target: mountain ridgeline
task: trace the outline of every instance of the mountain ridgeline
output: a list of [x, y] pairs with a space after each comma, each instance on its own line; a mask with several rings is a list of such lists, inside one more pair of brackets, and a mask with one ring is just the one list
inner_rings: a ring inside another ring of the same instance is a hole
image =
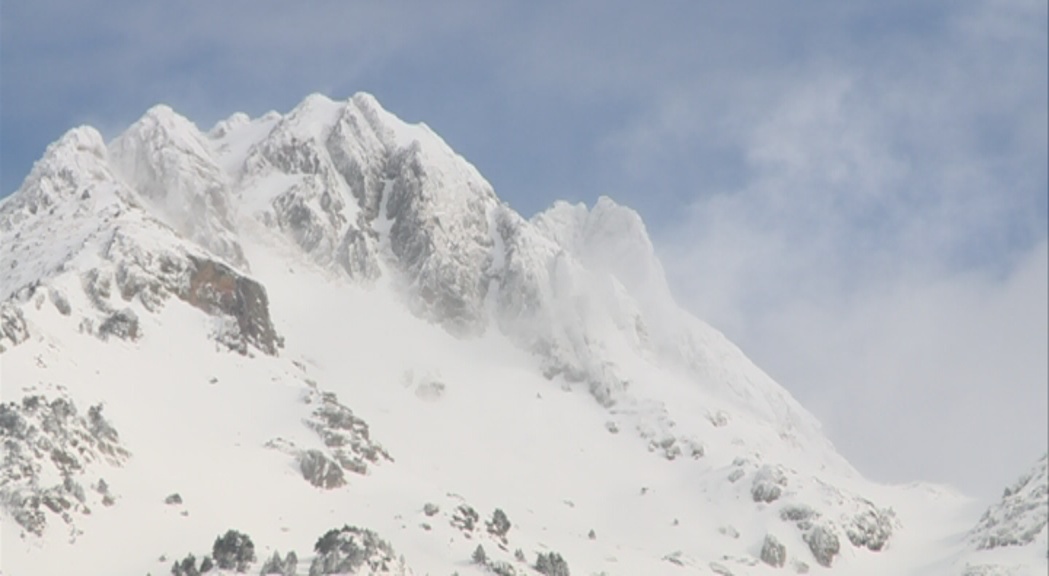
[[[967, 503], [947, 488], [925, 485], [889, 488], [865, 480], [833, 449], [815, 418], [726, 338], [676, 305], [639, 214], [603, 196], [591, 207], [560, 202], [527, 220], [502, 201], [481, 174], [425, 125], [403, 123], [365, 93], [342, 102], [312, 94], [288, 114], [233, 115], [206, 132], [165, 105], [156, 106], [108, 144], [93, 127], [74, 128], [47, 149], [19, 190], [0, 203], [0, 350], [4, 371], [0, 427], [5, 449], [0, 478], [6, 569], [18, 573], [67, 573], [57, 557], [77, 558], [86, 573], [199, 573], [203, 570], [294, 573], [301, 557], [312, 574], [617, 574], [918, 573], [1017, 574], [1044, 572], [1046, 555], [1045, 459], [968, 533], [948, 521]], [[113, 558], [113, 528], [129, 522], [158, 527], [134, 546], [142, 557]], [[206, 479], [253, 485], [297, 504], [264, 506], [248, 491]], [[496, 510], [487, 524], [474, 506]], [[928, 518], [945, 519], [930, 532]]]

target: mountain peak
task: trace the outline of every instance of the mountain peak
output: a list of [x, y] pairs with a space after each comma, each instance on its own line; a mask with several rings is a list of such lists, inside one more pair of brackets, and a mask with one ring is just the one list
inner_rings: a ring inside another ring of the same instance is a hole
[[559, 201], [546, 210], [533, 217], [532, 221], [545, 235], [593, 269], [612, 275], [632, 293], [645, 302], [667, 301], [671, 298], [664, 272], [642, 219], [634, 209], [623, 206], [606, 196], [600, 196], [590, 210], [582, 203], [575, 204]]
[[32, 217], [42, 217], [43, 213], [66, 201], [79, 202], [84, 188], [112, 178], [108, 162], [108, 153], [101, 134], [91, 126], [81, 126], [69, 130], [55, 142], [47, 147], [41, 159], [36, 162], [18, 191], [0, 202], [0, 230], [11, 230], [16, 223]]
[[36, 162], [26, 182], [35, 181], [48, 175], [55, 175], [61, 172], [70, 177], [76, 176], [85, 172], [91, 173], [96, 168], [108, 160], [108, 154], [103, 137], [95, 128], [88, 126], [79, 126], [68, 131], [47, 147], [42, 158]]
[[68, 131], [45, 152], [45, 156], [57, 154], [63, 149], [71, 148], [81, 152], [89, 152], [100, 159], [105, 158], [105, 144], [102, 136], [97, 129], [86, 125], [82, 125]]
[[251, 119], [246, 113], [240, 112], [235, 112], [227, 118], [219, 121], [208, 131], [207, 136], [212, 139], [218, 139], [224, 137], [234, 130], [243, 126], [250, 124]]
[[109, 144], [109, 155], [116, 172], [152, 207], [154, 214], [182, 235], [198, 243], [232, 264], [243, 267], [247, 264], [236, 238], [235, 214], [228, 177], [218, 163], [206, 136], [190, 121], [165, 105], [156, 105]]
[[167, 104], [160, 103], [151, 107], [143, 114], [142, 118], [148, 118], [160, 122], [168, 122], [189, 121], [179, 114]]
[[[951, 561], [962, 536], [925, 517], [956, 515], [955, 501], [867, 482], [837, 454], [810, 414], [723, 335], [676, 306], [642, 216], [605, 196], [588, 205], [559, 202], [528, 220], [501, 201], [483, 175], [424, 124], [405, 123], [365, 92], [341, 101], [313, 93], [286, 114], [231, 115], [206, 134], [166, 105], [155, 106], [107, 146], [93, 128], [75, 128], [50, 147], [17, 194], [0, 202], [0, 344], [5, 374], [0, 426], [11, 454], [0, 459], [0, 514], [26, 532], [3, 550], [18, 573], [66, 573], [71, 563], [90, 573], [192, 572], [214, 538], [249, 553], [248, 529], [272, 558], [261, 569], [295, 572], [295, 549], [316, 573], [353, 570], [364, 560], [385, 574], [449, 574], [473, 558], [482, 572], [521, 573], [524, 553], [552, 572], [641, 574], [684, 573], [763, 574], [771, 566], [833, 574], [895, 574], [916, 557]], [[987, 523], [999, 542], [999, 519], [1017, 517], [1021, 535], [1044, 526], [1045, 463], [1039, 472], [1017, 484]], [[147, 526], [140, 554], [110, 554], [126, 525]], [[260, 490], [233, 490], [216, 478], [249, 478]], [[260, 504], [259, 491], [281, 495]]]
[[159, 104], [150, 108], [134, 123], [114, 140], [113, 146], [117, 148], [142, 147], [154, 150], [175, 148], [202, 157], [209, 155], [203, 135], [194, 123], [165, 104]]

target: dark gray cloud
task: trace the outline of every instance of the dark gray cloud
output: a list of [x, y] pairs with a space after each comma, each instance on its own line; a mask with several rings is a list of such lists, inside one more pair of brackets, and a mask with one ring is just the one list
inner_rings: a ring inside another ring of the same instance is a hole
[[749, 3], [546, 1], [512, 4], [465, 0], [441, 2], [154, 2], [41, 0], [0, 6], [0, 194], [14, 190], [46, 144], [77, 123], [92, 123], [111, 137], [150, 106], [164, 101], [205, 127], [235, 111], [287, 110], [313, 90], [341, 98], [364, 89], [408, 121], [425, 121], [482, 170], [511, 205], [529, 215], [558, 198], [591, 202], [603, 193], [639, 209], [650, 225], [682, 301], [725, 331], [821, 417], [845, 455], [875, 477], [896, 480], [933, 478], [988, 495], [1046, 445], [1045, 251], [1047, 212], [1047, 8], [1043, 0], [992, 1]]

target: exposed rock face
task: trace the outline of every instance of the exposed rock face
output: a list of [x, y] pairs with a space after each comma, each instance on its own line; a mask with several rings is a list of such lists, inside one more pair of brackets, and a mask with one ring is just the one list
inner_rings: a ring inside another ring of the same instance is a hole
[[[352, 102], [340, 106], [322, 96], [315, 95], [308, 98], [287, 116], [280, 119], [269, 134], [251, 150], [241, 173], [242, 187], [250, 188], [253, 183], [280, 174], [286, 183], [269, 202], [270, 213], [261, 214], [262, 220], [279, 228], [316, 262], [324, 266], [338, 265], [351, 279], [368, 284], [381, 274], [378, 256], [377, 236], [367, 223], [378, 215], [379, 196], [385, 184], [384, 170], [389, 138], [378, 125], [370, 125], [361, 108]], [[326, 136], [327, 125], [333, 125]]]
[[13, 304], [6, 302], [0, 304], [0, 353], [26, 340], [29, 336], [24, 317], [20, 308]]
[[[117, 432], [103, 416], [101, 405], [91, 407], [84, 416], [79, 414], [75, 404], [67, 397], [60, 395], [50, 400], [43, 395], [25, 396], [20, 403], [10, 402], [0, 405], [0, 438], [3, 442], [3, 465], [0, 469], [0, 504], [25, 531], [41, 536], [47, 527], [49, 515], [56, 515], [74, 530], [75, 514], [87, 514], [93, 498], [104, 504], [107, 497], [112, 501], [108, 486], [100, 480], [94, 494], [84, 490], [83, 483], [89, 474], [97, 472], [100, 464], [119, 466], [127, 460], [129, 453], [121, 446]], [[61, 478], [57, 482], [46, 478]]]
[[329, 489], [340, 487], [346, 484], [345, 477], [343, 470], [337, 463], [330, 459], [322, 452], [318, 450], [307, 450], [299, 455], [299, 465], [304, 478], [312, 484], [320, 488]]
[[326, 141], [326, 147], [337, 170], [349, 186], [362, 211], [363, 221], [370, 222], [379, 215], [383, 191], [386, 185], [386, 159], [390, 151], [396, 147], [396, 138], [384, 120], [384, 114], [377, 101], [365, 94], [356, 94], [346, 105], [332, 129]]
[[[460, 333], [476, 333], [482, 331], [486, 322], [483, 303], [487, 290], [486, 271], [490, 263], [492, 242], [488, 228], [487, 209], [495, 200], [490, 188], [482, 179], [465, 178], [454, 183], [467, 189], [454, 191], [454, 195], [437, 200], [437, 194], [449, 194], [443, 179], [450, 176], [426, 161], [417, 142], [391, 156], [387, 172], [392, 177], [385, 217], [394, 222], [390, 231], [390, 245], [402, 268], [412, 280], [419, 299], [416, 303], [420, 313], [438, 320], [454, 331]], [[451, 199], [456, 205], [447, 206]]]
[[280, 121], [249, 153], [241, 177], [244, 182], [253, 182], [279, 173], [287, 185], [272, 198], [268, 215], [261, 216], [286, 233], [317, 263], [335, 265], [353, 279], [367, 283], [381, 275], [383, 257], [387, 268], [403, 276], [413, 311], [459, 334], [482, 333], [487, 322], [483, 304], [489, 280], [487, 275], [493, 243], [488, 226], [488, 210], [498, 203], [491, 188], [475, 170], [426, 127], [408, 127], [382, 109], [370, 96], [361, 94], [340, 104], [318, 95], [311, 96]]
[[[275, 355], [283, 343], [270, 319], [268, 298], [262, 285], [220, 261], [182, 249], [155, 248], [151, 250], [144, 248], [129, 231], [117, 230], [104, 254], [116, 265], [115, 282], [123, 301], [137, 300], [148, 310], [157, 310], [169, 296], [173, 296], [213, 316], [230, 319], [218, 339], [231, 348], [245, 355], [249, 345], [269, 355]], [[106, 310], [109, 297], [109, 276], [104, 268], [89, 273], [86, 289], [97, 307]]]
[[760, 554], [761, 561], [773, 567], [783, 567], [786, 561], [786, 547], [770, 534], [765, 536]]
[[[22, 291], [46, 287], [61, 315], [80, 316], [81, 326], [98, 326], [97, 336], [134, 340], [142, 335], [136, 312], [125, 304], [136, 298], [148, 311], [155, 311], [171, 294], [225, 321], [217, 339], [244, 354], [251, 345], [268, 354], [275, 354], [281, 342], [270, 321], [264, 288], [235, 268], [247, 266], [236, 238], [226, 176], [215, 163], [209, 145], [191, 123], [163, 107], [157, 107], [113, 143], [112, 154], [94, 129], [76, 128], [50, 147], [18, 192], [0, 204], [0, 230], [3, 234], [0, 258], [8, 274], [0, 301]], [[68, 297], [49, 283], [67, 273], [81, 275], [86, 296], [95, 310], [75, 310]], [[24, 336], [23, 322], [9, 302], [0, 316], [0, 346], [8, 346]], [[117, 291], [125, 303], [112, 299]]]
[[177, 293], [180, 298], [210, 314], [222, 314], [234, 318], [237, 326], [236, 346], [243, 354], [246, 350], [246, 344], [251, 344], [269, 355], [275, 355], [282, 342], [270, 320], [268, 298], [264, 287], [257, 282], [237, 273], [231, 268], [221, 263], [190, 256], [191, 267], [187, 289]]
[[1049, 472], [1049, 455], [1044, 455], [1033, 468], [1022, 476], [1012, 485], [1006, 488], [1000, 501], [989, 508], [983, 515], [976, 526], [970, 533], [970, 540], [979, 550], [1008, 546], [1023, 546], [1033, 543], [1039, 536], [1049, 531]]
[[324, 444], [324, 449], [300, 449], [293, 443], [283, 439], [274, 439], [267, 443], [268, 447], [280, 450], [296, 458], [303, 477], [313, 485], [325, 489], [334, 489], [347, 484], [346, 472], [364, 475], [368, 470], [368, 465], [393, 460], [384, 448], [370, 437], [369, 428], [366, 422], [358, 417], [347, 407], [341, 404], [334, 393], [317, 391], [310, 382], [311, 387], [306, 397], [306, 403], [318, 405], [304, 423], [318, 435]]
[[325, 392], [316, 394], [314, 401], [320, 404], [305, 423], [319, 435], [335, 461], [346, 470], [360, 474], [366, 474], [368, 463], [374, 464], [384, 460], [392, 461], [391, 457], [381, 445], [371, 439], [367, 423], [354, 415], [351, 409], [341, 404], [334, 393]]

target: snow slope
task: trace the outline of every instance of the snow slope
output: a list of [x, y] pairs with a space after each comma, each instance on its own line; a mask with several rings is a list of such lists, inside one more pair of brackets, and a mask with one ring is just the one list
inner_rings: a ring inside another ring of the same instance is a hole
[[[107, 146], [91, 128], [76, 128], [50, 147], [18, 192], [0, 203], [0, 269], [4, 270], [0, 324], [4, 438], [2, 571], [8, 574], [163, 574], [187, 554], [207, 556], [216, 537], [232, 528], [249, 534], [256, 546], [253, 573], [275, 552], [296, 551], [300, 574], [332, 568], [334, 555], [314, 548], [322, 534], [347, 524], [374, 531], [390, 548], [371, 547], [352, 574], [535, 574], [565, 559], [573, 574], [876, 574], [1045, 573], [1045, 470], [1025, 485], [1021, 533], [1042, 527], [1042, 535], [995, 556], [973, 544], [979, 509], [949, 488], [928, 485], [880, 486], [864, 479], [836, 453], [810, 414], [716, 330], [683, 312], [673, 301], [643, 223], [636, 213], [604, 197], [592, 208], [559, 203], [528, 221], [502, 202], [477, 170], [424, 125], [407, 125], [363, 93], [341, 102], [312, 94], [288, 114], [234, 115], [205, 133], [169, 108], [158, 105]], [[510, 521], [509, 532], [486, 525], [498, 508]], [[486, 562], [471, 560], [479, 544]], [[984, 517], [1014, 519], [1009, 511]]]

